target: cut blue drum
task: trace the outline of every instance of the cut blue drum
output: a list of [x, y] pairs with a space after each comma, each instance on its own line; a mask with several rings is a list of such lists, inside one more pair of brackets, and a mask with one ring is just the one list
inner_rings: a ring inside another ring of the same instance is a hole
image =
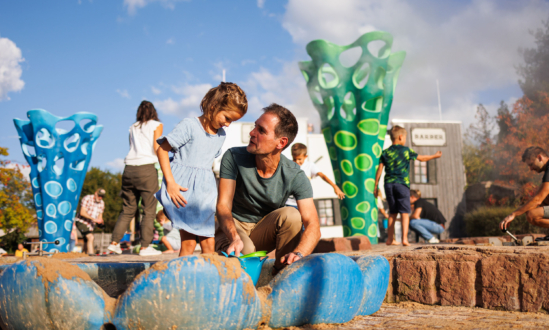
[[[27, 111], [28, 120], [14, 119], [14, 123], [17, 130], [24, 155], [31, 168], [30, 177], [37, 216], [40, 241], [51, 242], [58, 240], [59, 244], [49, 244], [43, 246], [45, 251], [52, 251], [67, 252], [69, 247], [70, 235], [79, 198], [94, 147], [103, 127], [97, 124], [97, 116], [90, 113], [80, 112], [68, 117], [63, 118], [55, 116], [44, 110], [39, 109]], [[60, 121], [73, 127], [69, 131], [60, 127]]]

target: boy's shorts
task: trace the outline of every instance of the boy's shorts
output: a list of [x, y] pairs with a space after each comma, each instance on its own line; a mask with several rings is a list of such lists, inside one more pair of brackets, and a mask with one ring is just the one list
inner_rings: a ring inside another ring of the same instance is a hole
[[395, 183], [385, 183], [385, 191], [386, 197], [389, 207], [390, 214], [405, 213], [411, 213], [410, 198], [410, 188], [403, 184]]
[[165, 236], [171, 246], [172, 246], [173, 250], [180, 250], [181, 248], [181, 240], [176, 238], [172, 237]]

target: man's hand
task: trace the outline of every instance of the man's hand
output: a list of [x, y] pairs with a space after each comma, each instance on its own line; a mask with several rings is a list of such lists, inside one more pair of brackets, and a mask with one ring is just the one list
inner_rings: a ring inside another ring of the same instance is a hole
[[345, 194], [342, 191], [338, 186], [335, 186], [334, 189], [335, 194], [337, 195], [340, 200], [341, 198], [341, 200], [345, 198]]
[[513, 213], [504, 218], [504, 220], [500, 222], [500, 229], [503, 230], [507, 229], [508, 226], [510, 222], [514, 220], [515, 216]]
[[180, 191], [187, 191], [188, 189], [181, 186], [174, 182], [170, 184], [167, 184], [167, 192], [175, 206], [179, 209], [182, 205], [184, 208], [187, 202], [185, 198], [180, 194]]
[[441, 151], [437, 151], [434, 155], [435, 158], [440, 158], [442, 156], [442, 152]]
[[244, 245], [242, 241], [238, 235], [231, 243], [227, 249], [226, 251], [227, 255], [230, 255], [231, 252], [234, 252], [234, 255], [239, 257]]
[[103, 219], [99, 218], [95, 219], [91, 219], [96, 223], [98, 224], [102, 224], [104, 223]]
[[379, 197], [379, 190], [377, 186], [376, 186], [374, 190], [374, 197], [377, 198]]
[[281, 258], [281, 263], [288, 265], [290, 265], [300, 259], [301, 259], [301, 257], [293, 252], [287, 254]]

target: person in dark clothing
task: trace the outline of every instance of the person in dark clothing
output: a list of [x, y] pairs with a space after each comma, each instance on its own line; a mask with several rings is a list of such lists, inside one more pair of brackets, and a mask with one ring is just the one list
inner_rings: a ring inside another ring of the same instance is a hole
[[421, 199], [421, 195], [419, 190], [410, 190], [410, 203], [414, 206], [414, 210], [411, 215], [410, 228], [416, 232], [428, 242], [434, 244], [440, 241], [434, 236], [444, 232], [446, 220], [438, 208], [424, 199]]

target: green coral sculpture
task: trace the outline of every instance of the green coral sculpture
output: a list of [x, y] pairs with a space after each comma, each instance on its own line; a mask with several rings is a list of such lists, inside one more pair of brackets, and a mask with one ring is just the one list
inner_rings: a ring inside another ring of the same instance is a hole
[[[340, 204], [344, 236], [367, 235], [373, 244], [377, 243], [377, 227], [378, 211], [374, 195], [375, 175], [381, 154], [398, 74], [405, 57], [405, 51], [391, 53], [393, 39], [391, 34], [384, 32], [371, 32], [363, 35], [350, 45], [344, 46], [337, 45], [324, 40], [314, 40], [305, 47], [312, 60], [298, 63], [305, 78], [310, 97], [321, 118], [321, 127], [329, 152], [336, 182], [342, 189], [347, 197]], [[362, 52], [354, 66], [346, 67], [340, 61], [340, 55], [346, 51], [359, 48]], [[370, 42], [384, 43], [375, 56], [368, 48]]]

